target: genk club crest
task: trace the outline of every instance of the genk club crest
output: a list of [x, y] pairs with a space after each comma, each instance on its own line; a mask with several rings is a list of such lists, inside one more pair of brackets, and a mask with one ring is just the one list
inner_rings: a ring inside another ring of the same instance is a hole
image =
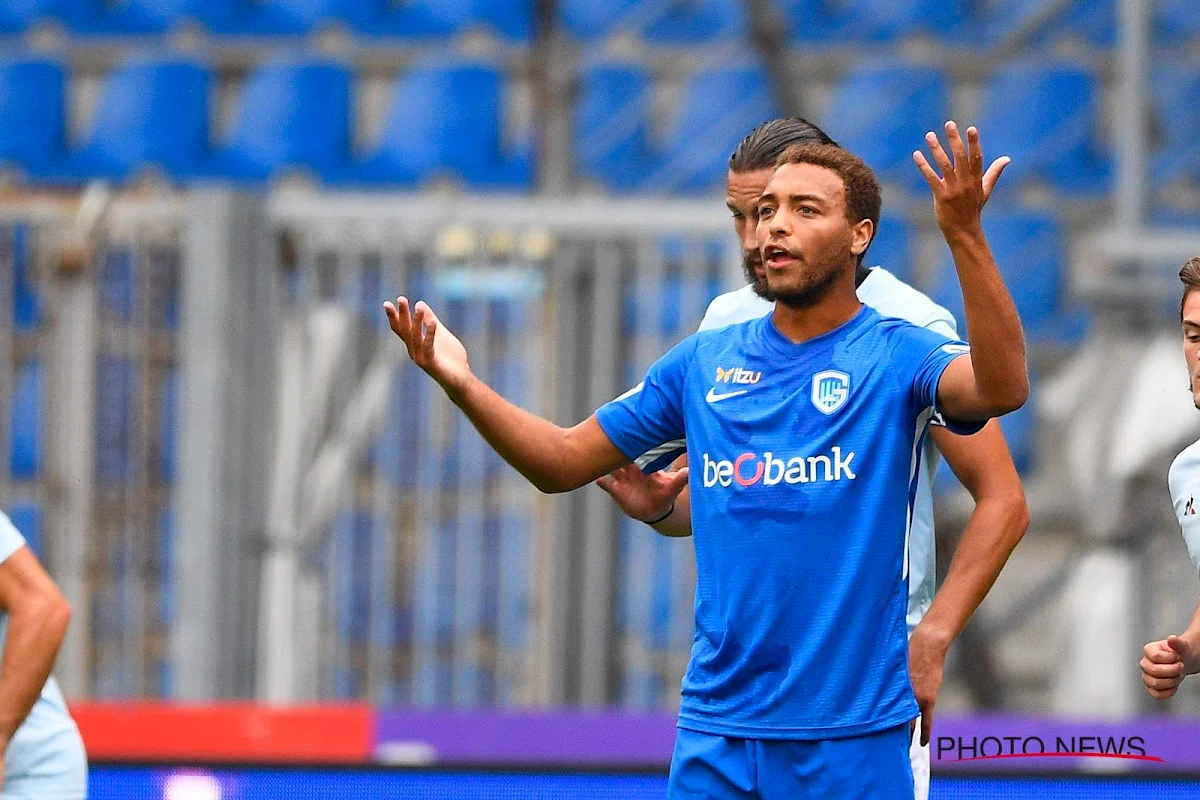
[[848, 375], [842, 372], [833, 370], [828, 370], [815, 374], [812, 381], [812, 391], [811, 398], [814, 406], [824, 414], [829, 415], [838, 410], [846, 401], [849, 395], [850, 379]]

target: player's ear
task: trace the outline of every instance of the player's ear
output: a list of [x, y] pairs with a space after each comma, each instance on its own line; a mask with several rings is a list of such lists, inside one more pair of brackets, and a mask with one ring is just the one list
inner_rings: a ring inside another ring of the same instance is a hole
[[865, 219], [860, 221], [852, 227], [851, 253], [856, 256], [862, 255], [866, 251], [872, 240], [875, 232], [875, 227], [873, 222], [869, 219]]

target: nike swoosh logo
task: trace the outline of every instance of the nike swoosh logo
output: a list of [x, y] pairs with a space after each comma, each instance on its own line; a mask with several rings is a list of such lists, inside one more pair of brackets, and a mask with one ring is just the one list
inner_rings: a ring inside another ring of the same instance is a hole
[[711, 387], [706, 397], [706, 401], [711, 404], [719, 402], [726, 399], [746, 394], [749, 390], [739, 390], [727, 393], [717, 394], [714, 387]]

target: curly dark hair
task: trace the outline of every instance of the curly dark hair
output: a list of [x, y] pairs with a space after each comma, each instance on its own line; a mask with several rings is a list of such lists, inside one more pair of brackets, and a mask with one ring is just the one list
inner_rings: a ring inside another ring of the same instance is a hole
[[881, 189], [873, 170], [859, 158], [841, 147], [823, 144], [803, 144], [790, 147], [782, 153], [776, 162], [776, 168], [791, 164], [811, 164], [829, 169], [840, 176], [845, 186], [847, 219], [853, 224], [865, 219], [870, 219], [877, 230], [882, 204]]

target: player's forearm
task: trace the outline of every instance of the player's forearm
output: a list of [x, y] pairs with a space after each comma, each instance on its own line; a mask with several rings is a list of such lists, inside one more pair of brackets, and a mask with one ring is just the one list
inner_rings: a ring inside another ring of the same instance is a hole
[[9, 625], [3, 655], [0, 659], [0, 741], [7, 743], [33, 707], [50, 675], [70, 620], [70, 607], [61, 594], [55, 593], [27, 598], [9, 611]]
[[607, 457], [599, 457], [579, 446], [576, 435], [578, 427], [569, 429], [558, 426], [509, 402], [480, 380], [473, 377], [460, 387], [446, 387], [447, 394], [495, 451], [542, 492], [551, 493], [570, 491], [585, 485], [627, 461], [613, 446]]
[[686, 537], [692, 535], [690, 511], [690, 491], [685, 488], [676, 499], [671, 514], [662, 521], [652, 525], [653, 529], [663, 535], [671, 537]]
[[[1200, 605], [1199, 603], [1187, 628], [1181, 635], [1181, 638], [1185, 639], [1189, 644], [1192, 653], [1200, 654]], [[1200, 671], [1200, 658], [1196, 658], [1192, 663], [1187, 665], [1187, 670], [1188, 674], [1195, 674]]]
[[1029, 393], [1024, 333], [1014, 302], [1003, 281], [981, 226], [977, 224], [943, 232], [953, 256], [963, 295], [966, 323], [970, 338], [971, 358], [977, 393], [995, 415], [1007, 413], [1024, 405]]
[[930, 608], [918, 629], [946, 648], [960, 633], [992, 587], [1014, 548], [1023, 536], [1029, 524], [1029, 511], [1023, 495], [1019, 492], [980, 498], [955, 551], [948, 573]]

